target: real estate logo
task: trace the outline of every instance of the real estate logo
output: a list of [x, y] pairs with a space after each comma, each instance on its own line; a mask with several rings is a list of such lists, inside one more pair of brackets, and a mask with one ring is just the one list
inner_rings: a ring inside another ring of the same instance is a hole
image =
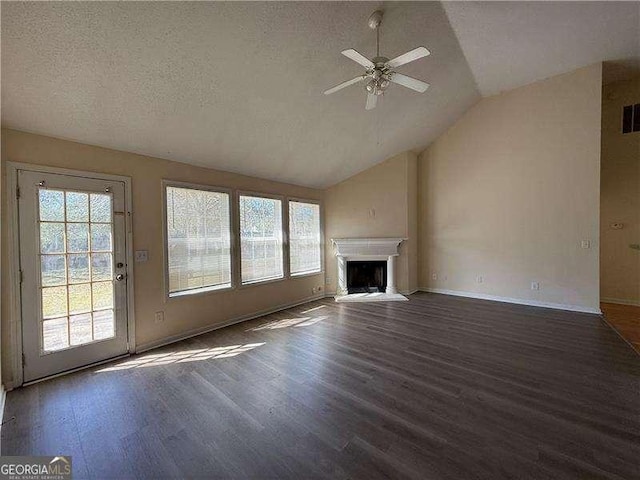
[[0, 459], [0, 480], [70, 480], [72, 477], [72, 465], [71, 456], [2, 456]]

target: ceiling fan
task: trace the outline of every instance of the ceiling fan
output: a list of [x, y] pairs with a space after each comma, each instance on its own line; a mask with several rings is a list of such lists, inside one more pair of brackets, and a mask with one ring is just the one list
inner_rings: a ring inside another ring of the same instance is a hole
[[408, 52], [390, 60], [379, 53], [379, 28], [382, 22], [383, 12], [378, 10], [371, 15], [368, 20], [368, 26], [376, 31], [376, 57], [370, 60], [355, 50], [349, 49], [340, 52], [366, 69], [365, 73], [325, 91], [324, 95], [329, 95], [346, 87], [367, 80], [365, 87], [368, 92], [365, 109], [370, 110], [376, 107], [378, 96], [383, 95], [391, 83], [395, 83], [416, 91], [422, 93], [427, 90], [429, 84], [417, 79], [395, 72], [395, 68], [430, 55], [429, 50], [423, 46], [418, 47]]

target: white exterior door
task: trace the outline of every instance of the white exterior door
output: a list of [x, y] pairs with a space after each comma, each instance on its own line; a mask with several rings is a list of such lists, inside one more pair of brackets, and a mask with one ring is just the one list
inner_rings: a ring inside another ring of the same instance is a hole
[[75, 176], [18, 170], [19, 201], [18, 206], [22, 312], [23, 378], [27, 382], [125, 354], [128, 349], [127, 309], [125, 184], [121, 182]]

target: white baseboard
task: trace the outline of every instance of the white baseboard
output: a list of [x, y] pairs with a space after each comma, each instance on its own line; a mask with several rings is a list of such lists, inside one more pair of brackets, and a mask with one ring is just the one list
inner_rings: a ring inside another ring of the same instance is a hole
[[601, 302], [616, 304], [625, 305], [636, 306], [640, 306], [640, 301], [632, 300], [619, 299], [606, 297], [605, 298], [601, 298]]
[[317, 300], [324, 298], [326, 294], [317, 294], [296, 302], [278, 305], [272, 308], [236, 317], [225, 322], [193, 329], [183, 333], [170, 336], [163, 339], [145, 343], [137, 346], [135, 353], [140, 353], [206, 333], [222, 328], [270, 314]]
[[547, 308], [577, 312], [595, 314], [603, 314], [599, 308], [593, 308], [574, 305], [563, 304], [522, 299], [509, 297], [504, 297], [472, 292], [460, 291], [426, 287], [420, 287], [419, 291], [448, 295], [487, 300], [508, 303]]

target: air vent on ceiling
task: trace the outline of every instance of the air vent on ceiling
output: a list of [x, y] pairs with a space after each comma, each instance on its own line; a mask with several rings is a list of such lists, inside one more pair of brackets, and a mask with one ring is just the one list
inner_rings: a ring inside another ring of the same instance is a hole
[[622, 133], [640, 132], [640, 102], [639, 104], [624, 106], [623, 109]]

